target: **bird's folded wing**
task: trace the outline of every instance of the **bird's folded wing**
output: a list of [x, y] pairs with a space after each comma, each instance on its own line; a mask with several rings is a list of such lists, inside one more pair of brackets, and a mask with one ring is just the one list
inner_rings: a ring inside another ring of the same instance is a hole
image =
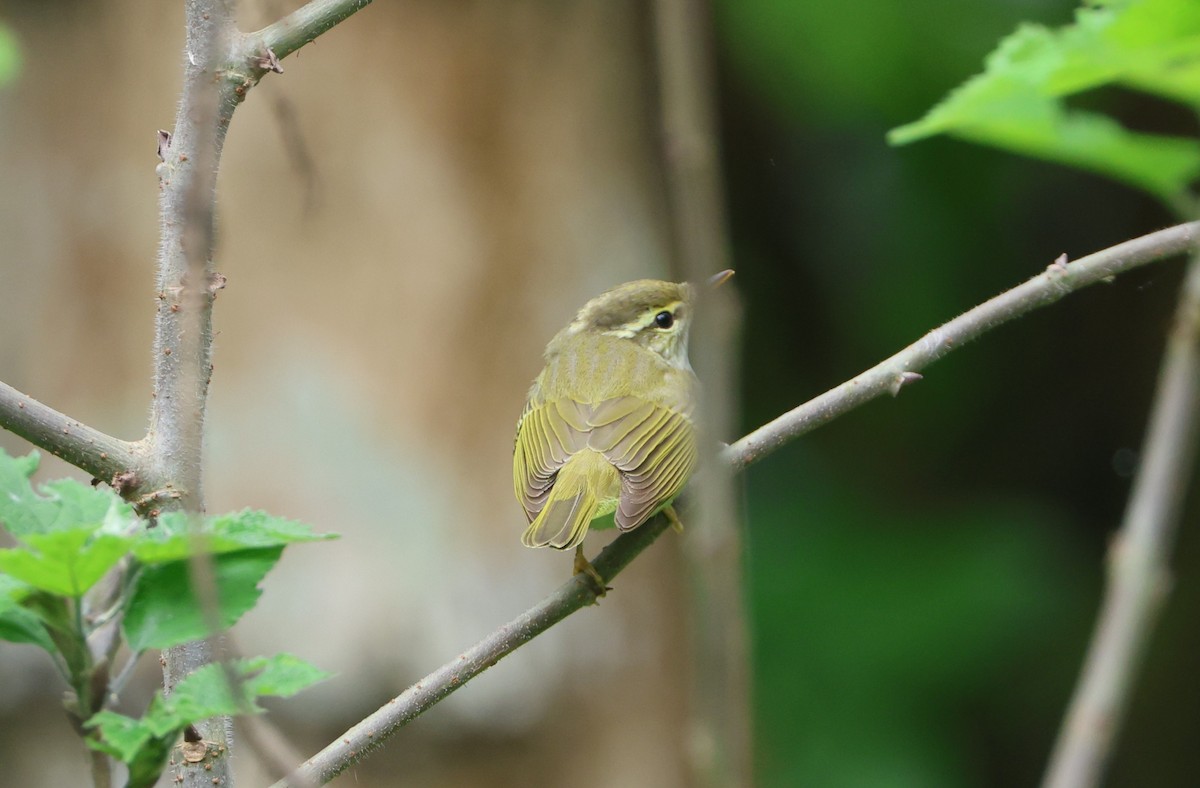
[[530, 408], [519, 423], [514, 462], [514, 489], [531, 522], [546, 503], [558, 472], [571, 456], [585, 448], [599, 452], [622, 473], [622, 488], [615, 521], [620, 530], [629, 530], [641, 524], [658, 508], [679, 494], [696, 463], [696, 447], [693, 427], [686, 415], [634, 396], [622, 396], [588, 406], [568, 400], [549, 401]]

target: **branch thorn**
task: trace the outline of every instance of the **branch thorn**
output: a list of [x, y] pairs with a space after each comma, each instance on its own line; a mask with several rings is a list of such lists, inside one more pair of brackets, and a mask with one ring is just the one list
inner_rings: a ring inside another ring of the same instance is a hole
[[133, 489], [138, 483], [137, 475], [131, 471], [124, 471], [113, 476], [110, 485], [114, 491], [123, 497]]
[[255, 62], [257, 66], [271, 72], [282, 74], [283, 70], [279, 60], [272, 48], [268, 46], [265, 51], [266, 55], [255, 57]]
[[166, 153], [169, 149], [171, 144], [172, 136], [170, 132], [165, 130], [159, 129], [157, 132], [157, 155], [160, 160], [165, 162]]
[[923, 379], [923, 375], [910, 371], [903, 371], [895, 377], [889, 388], [889, 390], [893, 397], [897, 396], [904, 387]]
[[208, 291], [211, 296], [215, 299], [217, 292], [225, 288], [227, 283], [227, 277], [219, 272], [214, 272], [209, 276]]

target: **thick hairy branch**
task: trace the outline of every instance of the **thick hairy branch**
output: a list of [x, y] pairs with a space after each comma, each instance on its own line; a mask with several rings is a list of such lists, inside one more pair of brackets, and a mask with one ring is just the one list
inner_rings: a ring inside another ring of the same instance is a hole
[[[785, 443], [888, 391], [896, 394], [906, 384], [921, 378], [914, 372], [996, 326], [1051, 303], [1076, 290], [1139, 266], [1188, 251], [1200, 234], [1200, 221], [1165, 229], [1069, 263], [1061, 257], [1042, 274], [982, 304], [932, 332], [909, 347], [866, 372], [769, 423], [726, 448], [722, 456], [732, 469], [740, 470], [761, 459]], [[505, 656], [576, 611], [596, 601], [596, 591], [583, 576], [576, 576], [521, 616], [508, 623], [377, 710], [273, 787], [296, 786], [298, 781], [325, 784], [381, 744], [383, 740]], [[611, 580], [667, 528], [666, 519], [660, 516], [638, 529], [615, 539], [592, 563], [605, 580]]]
[[[308, 42], [363, 5], [313, 2], [286, 19], [301, 16], [288, 29], [302, 37], [288, 45], [281, 39], [278, 53], [267, 45], [260, 51], [247, 50], [248, 39], [236, 31], [232, 0], [186, 0], [186, 33], [183, 89], [173, 133], [160, 144], [160, 242], [158, 260], [158, 304], [155, 328], [155, 392], [147, 439], [154, 491], [170, 491], [165, 506], [195, 512], [204, 511], [202, 460], [203, 429], [212, 364], [212, 305], [226, 279], [213, 269], [215, 186], [223, 144], [234, 112], [261, 75], [270, 70], [279, 71], [278, 58]], [[228, 783], [229, 720], [215, 719], [196, 725], [216, 756], [199, 764], [176, 758], [176, 780]], [[212, 642], [200, 641], [169, 649], [164, 658], [164, 687], [168, 693], [185, 677], [214, 659]], [[200, 562], [193, 566], [193, 583], [203, 588], [212, 568]], [[341, 5], [341, 15], [327, 9]]]
[[147, 439], [135, 442], [122, 441], [74, 420], [0, 382], [0, 426], [106, 482], [127, 471], [134, 474], [121, 490], [128, 495], [173, 489], [169, 499], [186, 508], [200, 509], [199, 449], [211, 362], [211, 302], [224, 280], [211, 269], [213, 225], [211, 211], [220, 152], [233, 111], [262, 74], [278, 68], [276, 63], [369, 4], [371, 0], [314, 0], [259, 32], [242, 36], [233, 26], [233, 0], [186, 0], [185, 80], [174, 131], [160, 140], [161, 180], [158, 309], [155, 330], [155, 395]]
[[[280, 71], [278, 61], [369, 3], [315, 0], [255, 36], [242, 36], [235, 27], [234, 0], [185, 0], [184, 80], [173, 133], [159, 132], [160, 214], [154, 354], [154, 395], [147, 436], [137, 443], [125, 443], [79, 423], [0, 383], [0, 425], [110, 483], [127, 497], [151, 495], [157, 508], [204, 511], [202, 461], [203, 429], [212, 364], [212, 304], [225, 279], [212, 268], [216, 178], [223, 144], [234, 110], [266, 71]], [[210, 720], [196, 726], [216, 756], [200, 764], [176, 759], [175, 783], [229, 785], [227, 720]], [[168, 650], [164, 658], [164, 687], [168, 693], [188, 674], [213, 660], [210, 645], [200, 641]], [[97, 775], [107, 771], [107, 762], [97, 753]]]
[[[160, 224], [154, 352], [154, 395], [147, 438], [153, 492], [165, 493], [162, 508], [200, 512], [204, 510], [202, 461], [203, 429], [211, 371], [212, 335], [212, 306], [219, 281], [212, 268], [216, 174], [228, 125], [238, 101], [223, 73], [236, 31], [231, 0], [186, 0], [184, 78], [173, 134], [160, 142]], [[207, 775], [224, 785], [230, 781], [228, 751], [231, 743], [229, 720], [217, 718], [200, 722], [195, 726], [204, 740], [213, 744], [202, 762], [190, 763], [181, 757], [173, 758], [176, 783], [197, 784]], [[189, 674], [214, 660], [210, 644], [200, 641], [171, 648], [163, 654], [163, 685], [168, 695]]]

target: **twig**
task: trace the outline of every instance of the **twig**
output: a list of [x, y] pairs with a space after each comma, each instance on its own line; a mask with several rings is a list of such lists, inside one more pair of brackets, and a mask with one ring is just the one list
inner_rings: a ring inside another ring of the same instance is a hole
[[[595, 603], [598, 594], [589, 577], [581, 574], [573, 577], [543, 600], [417, 683], [343, 734], [334, 742], [300, 766], [292, 775], [276, 783], [272, 788], [295, 788], [297, 779], [323, 785], [382, 744], [386, 738], [525, 643], [581, 608]], [[668, 528], [667, 518], [661, 515], [637, 529], [619, 536], [592, 561], [592, 565], [605, 580], [611, 580]]]
[[285, 17], [255, 33], [248, 34], [247, 39], [261, 41], [262, 46], [280, 60], [307, 44], [354, 13], [369, 5], [372, 0], [313, 0]]
[[917, 372], [956, 348], [973, 340], [992, 328], [1041, 307], [1054, 303], [1069, 293], [1157, 260], [1187, 252], [1200, 234], [1200, 221], [1178, 225], [1125, 242], [1069, 263], [1062, 257], [1036, 277], [991, 299], [927, 334], [915, 343], [856, 377], [784, 414], [737, 441], [724, 452], [725, 459], [738, 469], [768, 455], [792, 440], [885, 393], [896, 394], [902, 388], [922, 378]]
[[94, 750], [90, 750], [90, 758], [92, 782], [92, 788], [109, 788], [112, 784], [112, 769], [111, 762], [108, 756], [101, 752]]
[[[978, 306], [860, 376], [810, 401], [726, 448], [721, 457], [735, 471], [761, 460], [776, 448], [891, 389], [912, 381], [911, 370], [924, 366], [988, 330], [1083, 287], [1146, 264], [1187, 251], [1200, 232], [1200, 221], [1169, 228], [1119, 245], [1068, 264], [1060, 258], [1047, 272]], [[582, 576], [574, 577], [541, 602], [420, 681], [363, 720], [297, 769], [293, 776], [319, 785], [327, 782], [380, 745], [389, 736], [511, 652], [576, 611], [596, 601], [596, 592]], [[660, 516], [640, 528], [616, 538], [592, 563], [605, 580], [611, 580], [667, 528], [666, 519]], [[296, 785], [286, 777], [272, 788]]]
[[1170, 583], [1168, 555], [1181, 514], [1183, 500], [1195, 461], [1198, 411], [1200, 407], [1200, 254], [1196, 255], [1188, 269], [1175, 321], [1165, 352], [1142, 459], [1122, 524], [1110, 548], [1108, 583], [1082, 673], [1058, 737], [1044, 784], [1048, 788], [1081, 788], [1098, 784], [1128, 704], [1131, 684]]
[[109, 695], [109, 703], [114, 704], [118, 701], [120, 695], [128, 681], [135, 671], [137, 664], [143, 652], [129, 653], [124, 665], [110, 682], [108, 687]]
[[142, 460], [142, 447], [140, 443], [123, 441], [83, 424], [0, 382], [0, 427], [8, 430], [103, 481], [110, 482], [119, 474], [139, 468]]

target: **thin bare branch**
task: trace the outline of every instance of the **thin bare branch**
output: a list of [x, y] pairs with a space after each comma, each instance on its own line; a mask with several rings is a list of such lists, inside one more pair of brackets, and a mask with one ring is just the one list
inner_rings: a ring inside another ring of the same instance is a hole
[[[510, 653], [576, 611], [596, 602], [597, 590], [588, 576], [580, 574], [573, 577], [544, 599], [414, 685], [346, 732], [334, 742], [300, 766], [292, 775], [276, 783], [273, 788], [295, 788], [300, 780], [323, 785], [380, 746], [389, 736]], [[667, 518], [660, 515], [641, 527], [618, 537], [592, 561], [593, 566], [606, 581], [610, 581], [668, 528]]]
[[[1200, 233], [1200, 221], [1153, 233], [1070, 263], [1060, 257], [1041, 275], [978, 306], [860, 376], [810, 401], [727, 447], [721, 458], [737, 471], [759, 461], [781, 445], [890, 390], [920, 379], [914, 372], [988, 330], [1086, 286], [1149, 263], [1188, 251]], [[576, 611], [596, 601], [596, 591], [584, 576], [574, 577], [528, 611], [508, 623], [377, 710], [273, 787], [296, 786], [296, 779], [322, 785], [364, 757], [396, 731], [508, 654]], [[618, 536], [592, 563], [604, 580], [610, 581], [668, 527], [667, 519], [660, 516], [634, 531]]]
[[112, 784], [112, 768], [110, 759], [102, 752], [92, 750], [88, 752], [91, 768], [92, 784], [92, 788], [109, 788]]
[[1135, 675], [1170, 583], [1169, 552], [1178, 524], [1197, 449], [1197, 424], [1200, 413], [1200, 254], [1196, 255], [1189, 267], [1171, 335], [1168, 340], [1142, 458], [1122, 525], [1110, 547], [1108, 584], [1082, 672], [1058, 738], [1044, 782], [1045, 788], [1085, 788], [1099, 783], [1124, 716]]
[[139, 469], [143, 460], [141, 443], [123, 441], [87, 426], [0, 382], [0, 426], [18, 435], [39, 447], [106, 482], [111, 482], [118, 474]]
[[351, 15], [370, 4], [371, 0], [313, 0], [269, 26], [247, 36], [248, 39], [261, 41], [265, 57], [267, 52], [273, 53], [274, 58], [281, 60], [312, 41]]
[[922, 379], [917, 372], [953, 350], [975, 339], [992, 328], [1057, 301], [1071, 292], [1160, 259], [1188, 252], [1200, 233], [1200, 221], [1175, 226], [1128, 241], [1069, 263], [1062, 256], [1040, 274], [1021, 285], [991, 299], [927, 334], [915, 343], [856, 377], [786, 413], [742, 438], [725, 451], [724, 457], [736, 467], [743, 467], [773, 452], [790, 441], [885, 393], [897, 394], [901, 388]]

